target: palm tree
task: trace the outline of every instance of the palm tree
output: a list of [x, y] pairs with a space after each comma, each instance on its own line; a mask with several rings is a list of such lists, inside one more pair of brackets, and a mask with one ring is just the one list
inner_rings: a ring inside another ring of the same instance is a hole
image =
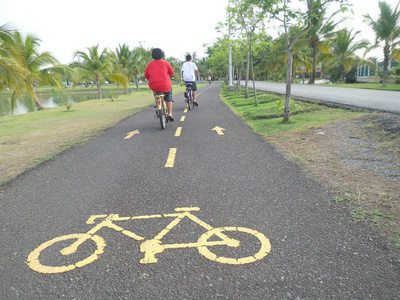
[[143, 48], [145, 47], [140, 46], [133, 49], [133, 58], [132, 56], [133, 62], [132, 69], [134, 78], [136, 83], [137, 91], [139, 91], [139, 77], [144, 74], [146, 66], [152, 59], [151, 55], [153, 48], [147, 49]]
[[[15, 44], [12, 50], [13, 57], [23, 71], [24, 90], [30, 94], [38, 109], [43, 109], [44, 107], [40, 102], [35, 92], [34, 85], [37, 84], [49, 84], [57, 87], [61, 89], [63, 88], [60, 72], [64, 67], [60, 65], [57, 59], [48, 52], [38, 52], [41, 40], [34, 36], [29, 34], [24, 39], [19, 32], [14, 32], [13, 37]], [[16, 86], [14, 91], [18, 90]]]
[[102, 100], [101, 87], [101, 83], [100, 81], [104, 74], [109, 72], [110, 68], [110, 57], [108, 52], [105, 48], [100, 54], [99, 49], [99, 45], [95, 45], [97, 46], [87, 47], [88, 53], [81, 51], [75, 51], [74, 58], [79, 58], [79, 61], [72, 64], [72, 68], [73, 67], [79, 70], [81, 76], [86, 76], [90, 75], [93, 76], [97, 86], [98, 98]]
[[[115, 52], [111, 53], [111, 58], [114, 66], [117, 72], [127, 79], [127, 83], [129, 83], [129, 81], [133, 79], [133, 70], [135, 62], [134, 61], [133, 53], [126, 44], [122, 44], [124, 45], [119, 45], [119, 48], [116, 48]], [[125, 84], [124, 87], [125, 91], [125, 95], [127, 92], [128, 84]]]
[[308, 41], [309, 46], [312, 51], [312, 70], [308, 84], [314, 84], [315, 82], [317, 61], [318, 52], [327, 52], [326, 41], [334, 35], [334, 30], [337, 25], [340, 21], [337, 22], [333, 21], [334, 16], [340, 11], [338, 11], [333, 14], [328, 18], [326, 17], [327, 13], [325, 5], [324, 7], [318, 6], [318, 2], [314, 2], [315, 4], [314, 15], [312, 15], [310, 23], [310, 29], [305, 37]]
[[388, 3], [384, 1], [380, 1], [379, 4], [380, 14], [379, 18], [375, 21], [370, 15], [364, 15], [366, 23], [370, 25], [375, 32], [376, 36], [376, 41], [374, 45], [367, 49], [363, 57], [371, 50], [378, 47], [380, 42], [384, 42], [383, 51], [384, 55], [383, 78], [383, 82], [382, 87], [386, 86], [388, 75], [388, 69], [389, 61], [391, 54], [398, 56], [400, 51], [397, 47], [400, 43], [400, 28], [398, 25], [400, 18], [399, 3], [394, 10], [390, 7]]
[[14, 89], [15, 93], [13, 95], [13, 99], [16, 96], [20, 96], [24, 86], [23, 75], [24, 73], [22, 69], [14, 58], [15, 56], [15, 49], [16, 49], [12, 31], [7, 25], [2, 25], [0, 28], [0, 90], [4, 88]]
[[359, 50], [364, 49], [369, 46], [369, 42], [365, 40], [356, 41], [360, 31], [358, 31], [353, 34], [352, 30], [343, 29], [335, 33], [335, 37], [331, 40], [330, 45], [330, 53], [321, 55], [321, 59], [327, 59], [328, 63], [327, 68], [335, 67], [339, 67], [340, 75], [339, 84], [342, 84], [345, 74], [349, 72], [354, 65], [360, 60], [356, 57], [355, 52]]

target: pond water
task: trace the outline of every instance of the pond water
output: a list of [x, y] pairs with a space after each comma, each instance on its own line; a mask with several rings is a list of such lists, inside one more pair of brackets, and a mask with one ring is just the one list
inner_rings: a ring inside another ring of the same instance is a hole
[[[43, 95], [38, 95], [38, 98], [45, 108], [51, 108], [60, 106], [64, 106], [69, 100], [72, 104], [76, 103], [89, 100], [98, 99], [97, 92], [87, 92], [85, 93], [58, 94], [50, 95], [49, 94]], [[14, 114], [15, 115], [29, 113], [37, 110], [36, 106], [30, 96], [25, 96], [20, 99], [17, 99], [15, 108], [13, 112], [11, 110], [11, 95], [0, 95], [0, 117], [7, 116]]]

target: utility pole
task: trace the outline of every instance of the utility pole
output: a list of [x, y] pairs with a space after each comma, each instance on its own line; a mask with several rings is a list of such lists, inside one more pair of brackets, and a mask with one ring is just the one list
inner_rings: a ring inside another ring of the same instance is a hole
[[229, 84], [227, 88], [228, 91], [234, 91], [235, 89], [234, 85], [233, 87], [232, 76], [232, 59], [231, 34], [230, 16], [230, 14], [228, 15], [229, 21], [228, 19], [229, 29], [229, 72], [228, 76], [229, 80]]

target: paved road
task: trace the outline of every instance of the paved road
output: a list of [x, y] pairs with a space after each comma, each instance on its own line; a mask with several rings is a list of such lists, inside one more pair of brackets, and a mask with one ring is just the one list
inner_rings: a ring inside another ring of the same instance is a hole
[[[302, 84], [292, 84], [292, 97], [294, 98], [324, 102], [332, 104], [339, 104], [360, 108], [364, 108], [393, 113], [400, 114], [400, 92], [394, 91], [384, 91], [365, 89], [355, 89]], [[256, 81], [256, 89], [281, 94], [285, 94], [286, 87], [286, 83], [277, 83]], [[249, 82], [249, 87], [253, 87], [252, 82]]]
[[[386, 246], [385, 239], [379, 238], [370, 227], [356, 223], [332, 199], [332, 195], [320, 184], [311, 179], [296, 165], [288, 161], [225, 106], [219, 99], [220, 84], [203, 87], [199, 98], [200, 106], [193, 111], [184, 112], [183, 96], [176, 97], [174, 106], [176, 121], [162, 131], [157, 120], [153, 119], [154, 110], [150, 108], [126, 119], [96, 138], [65, 151], [0, 188], [0, 299], [400, 299], [400, 266]], [[55, 244], [45, 242], [74, 233], [83, 233], [72, 237], [84, 239], [91, 236], [70, 255], [62, 256], [59, 251], [75, 241], [62, 238]], [[180, 222], [172, 223], [174, 208], [199, 207]], [[226, 236], [241, 240], [240, 245], [225, 246]], [[143, 261], [145, 254], [150, 258], [154, 254], [158, 261]], [[136, 130], [140, 132], [128, 138], [127, 133]], [[230, 229], [223, 232], [211, 228]], [[174, 166], [165, 168], [167, 161]], [[217, 126], [226, 130], [213, 130]], [[165, 244], [173, 245], [164, 250]]]

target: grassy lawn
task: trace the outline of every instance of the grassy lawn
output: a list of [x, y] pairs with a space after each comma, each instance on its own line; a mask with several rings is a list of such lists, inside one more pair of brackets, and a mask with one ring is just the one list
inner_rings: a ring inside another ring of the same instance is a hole
[[344, 84], [338, 85], [340, 84], [335, 84], [323, 85], [326, 86], [330, 86], [347, 88], [351, 88], [370, 89], [381, 90], [396, 91], [400, 91], [400, 84], [391, 83], [387, 83], [386, 87], [383, 88], [381, 83], [356, 83], [352, 84]]
[[292, 106], [299, 105], [299, 109], [293, 109], [291, 112], [290, 122], [286, 124], [283, 121], [283, 110], [278, 109], [277, 101], [281, 101], [285, 98], [278, 95], [265, 93], [261, 92], [257, 92], [258, 105], [255, 106], [254, 96], [247, 99], [242, 96], [235, 95], [235, 92], [229, 92], [223, 87], [221, 93], [223, 100], [236, 114], [240, 116], [257, 132], [267, 137], [281, 132], [294, 131], [300, 132], [338, 120], [342, 118], [346, 118], [359, 113], [353, 111], [328, 107], [299, 101], [295, 101]]
[[[76, 144], [87, 140], [95, 136], [105, 129], [115, 125], [120, 121], [153, 104], [154, 98], [147, 86], [142, 86], [140, 92], [135, 92], [124, 95], [122, 89], [115, 86], [109, 85], [104, 90], [115, 90], [119, 95], [117, 100], [113, 101], [109, 98], [90, 100], [73, 104], [69, 112], [65, 105], [20, 115], [0, 117], [0, 183], [4, 183], [39, 163]], [[173, 94], [184, 93], [184, 87], [173, 85]], [[37, 93], [53, 93], [52, 88], [39, 88]], [[76, 87], [75, 92], [86, 92], [91, 89], [95, 92], [96, 88], [83, 88]], [[72, 89], [66, 89], [67, 93]]]

